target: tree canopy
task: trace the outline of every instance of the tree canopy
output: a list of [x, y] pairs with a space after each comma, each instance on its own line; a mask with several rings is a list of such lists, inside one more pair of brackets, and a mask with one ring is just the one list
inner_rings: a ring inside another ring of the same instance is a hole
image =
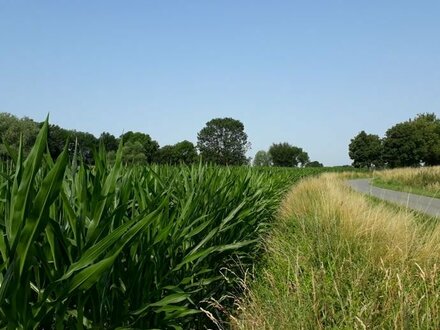
[[382, 142], [378, 135], [368, 134], [364, 131], [362, 131], [352, 139], [349, 148], [349, 156], [353, 161], [352, 165], [357, 168], [361, 168], [365, 167], [369, 168], [373, 166], [378, 167], [383, 165], [382, 156]]
[[206, 125], [198, 134], [198, 139], [197, 146], [203, 161], [216, 163], [222, 165], [242, 165], [247, 163], [248, 161], [245, 154], [250, 147], [247, 139], [247, 135], [244, 130], [244, 126], [241, 121], [230, 118], [215, 118], [206, 123]]
[[301, 148], [291, 145], [285, 141], [284, 143], [272, 144], [269, 150], [270, 155], [274, 166], [287, 167], [297, 167], [298, 165], [305, 166], [310, 160], [308, 154]]
[[134, 132], [130, 131], [120, 136], [124, 142], [123, 154], [123, 158], [125, 162], [130, 163], [151, 163], [155, 159], [159, 146], [158, 142], [154, 140], [147, 134], [139, 132]]
[[[102, 145], [106, 151], [108, 161], [113, 162], [120, 144], [122, 142], [122, 157], [125, 164], [139, 164], [154, 163], [175, 165], [183, 163], [188, 164], [200, 161], [223, 165], [239, 166], [248, 164], [250, 160], [246, 156], [246, 152], [251, 148], [242, 121], [227, 117], [225, 118], [215, 118], [207, 122], [197, 135], [197, 145], [185, 140], [172, 145], [166, 145], [162, 147], [146, 133], [129, 131], [117, 137], [108, 132], [102, 132], [98, 139], [91, 133], [67, 129], [61, 127], [57, 125], [49, 125], [48, 134], [48, 148], [52, 158], [57, 158], [62, 152], [68, 142], [68, 151], [71, 159], [75, 154], [87, 164], [93, 164], [92, 152], [99, 150]], [[9, 159], [9, 153], [6, 149], [6, 145], [12, 146], [12, 150], [17, 149], [20, 142], [20, 136], [23, 137], [24, 152], [28, 153], [34, 142], [39, 129], [42, 124], [25, 117], [21, 119], [7, 113], [0, 113], [0, 157]], [[318, 162], [311, 162], [307, 153], [301, 148], [285, 143], [274, 143], [268, 151], [261, 150], [257, 152], [253, 161], [253, 166], [323, 166]], [[429, 150], [434, 150], [436, 146], [430, 145]]]
[[271, 157], [269, 153], [263, 150], [261, 150], [256, 153], [253, 161], [253, 165], [256, 166], [270, 166], [272, 165], [272, 161]]
[[186, 140], [178, 143], [174, 145], [166, 145], [160, 148], [157, 153], [156, 160], [157, 163], [174, 165], [182, 163], [186, 164], [190, 164], [196, 162], [198, 157], [196, 149], [193, 143]]
[[312, 161], [308, 163], [304, 166], [307, 167], [323, 167], [323, 164], [317, 161]]
[[111, 151], [115, 151], [118, 149], [119, 143], [118, 139], [113, 135], [107, 132], [102, 132], [99, 138], [99, 142], [103, 143], [104, 147], [107, 152]]
[[427, 165], [436, 165], [440, 164], [440, 120], [433, 114], [420, 114], [414, 119], [399, 123], [387, 130], [384, 142], [384, 158], [390, 167], [414, 166], [418, 166], [423, 163]]
[[7, 145], [14, 149], [18, 148], [20, 141], [20, 136], [22, 136], [23, 150], [26, 155], [30, 150], [33, 145], [39, 130], [38, 124], [31, 119], [26, 117], [19, 119], [15, 116], [8, 113], [0, 113], [0, 157], [5, 158], [8, 154], [6, 147]]
[[396, 124], [387, 130], [384, 138], [380, 139], [377, 135], [368, 134], [363, 131], [351, 140], [349, 147], [349, 155], [355, 167], [385, 166], [390, 167], [401, 167], [427, 165], [440, 165], [440, 121], [433, 112], [425, 114], [419, 114], [415, 118]]

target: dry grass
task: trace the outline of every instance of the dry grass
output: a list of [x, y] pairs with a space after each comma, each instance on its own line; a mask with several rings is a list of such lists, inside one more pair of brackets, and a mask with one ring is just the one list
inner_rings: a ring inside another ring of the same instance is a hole
[[440, 329], [440, 276], [438, 270], [440, 259], [440, 226], [428, 230], [420, 224], [414, 214], [393, 209], [381, 204], [374, 204], [359, 194], [351, 192], [339, 177], [333, 174], [325, 174], [319, 178], [306, 179], [293, 189], [284, 200], [279, 211], [279, 221], [267, 243], [267, 257], [265, 265], [258, 273], [256, 281], [250, 284], [247, 299], [239, 304], [241, 314], [234, 324], [238, 329], [318, 329], [325, 328], [364, 329], [381, 328], [412, 329]]
[[404, 168], [380, 171], [375, 172], [375, 180], [380, 184], [384, 184], [402, 190], [407, 191], [424, 192], [429, 195], [434, 196], [440, 196], [440, 166], [436, 166], [434, 167], [408, 168]]

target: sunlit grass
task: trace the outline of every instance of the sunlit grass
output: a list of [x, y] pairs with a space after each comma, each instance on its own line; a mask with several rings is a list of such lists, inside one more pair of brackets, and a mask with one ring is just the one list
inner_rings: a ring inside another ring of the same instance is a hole
[[256, 280], [246, 283], [248, 297], [238, 304], [239, 312], [234, 321], [237, 328], [246, 329], [438, 329], [440, 325], [440, 225], [426, 226], [426, 222], [420, 220], [418, 215], [379, 203], [374, 203], [361, 195], [350, 191], [341, 180], [333, 175], [324, 175], [318, 178], [306, 179], [291, 191], [284, 201], [280, 210], [279, 218], [266, 243], [267, 255], [261, 267], [256, 270]]
[[440, 197], [440, 166], [435, 166], [433, 167], [409, 168], [404, 168], [380, 171], [374, 172], [374, 184], [386, 188], [414, 193], [434, 197]]

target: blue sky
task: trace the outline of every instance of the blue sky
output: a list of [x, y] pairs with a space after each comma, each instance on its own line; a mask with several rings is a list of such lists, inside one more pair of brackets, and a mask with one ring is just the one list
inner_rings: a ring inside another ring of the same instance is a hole
[[175, 143], [185, 139], [196, 142], [198, 132], [211, 118], [230, 117], [241, 120], [252, 144], [251, 156], [275, 142], [287, 142], [305, 149], [313, 160], [318, 160], [327, 165], [349, 164], [348, 147], [350, 139], [362, 130], [381, 135], [391, 126], [423, 112], [440, 113], [440, 1], [246, 1], [242, 0], [118, 1], [69, 1], [63, 0], [43, 1], [0, 0], [0, 111], [41, 120], [50, 112], [51, 122], [67, 128], [88, 131], [98, 136], [104, 130], [116, 135], [129, 130], [147, 132], [162, 145]]

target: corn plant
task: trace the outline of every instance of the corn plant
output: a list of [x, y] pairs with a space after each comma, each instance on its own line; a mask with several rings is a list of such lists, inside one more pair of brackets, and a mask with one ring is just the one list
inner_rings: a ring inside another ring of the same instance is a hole
[[303, 175], [316, 173], [316, 170], [304, 171], [218, 167], [201, 165], [171, 167], [167, 166], [124, 167], [121, 161], [122, 145], [112, 166], [108, 165], [103, 147], [95, 154], [95, 166], [87, 166], [75, 157], [69, 159], [67, 149], [54, 161], [47, 151], [48, 121], [42, 127], [32, 150], [25, 160], [21, 147], [12, 157], [13, 163], [1, 163], [0, 190], [0, 327], [10, 329], [119, 328], [188, 328], [210, 326], [213, 319], [220, 319], [222, 314], [212, 303], [222, 301], [227, 305], [227, 295], [236, 289], [236, 281], [242, 270], [252, 265], [261, 252], [260, 243], [286, 187]]

